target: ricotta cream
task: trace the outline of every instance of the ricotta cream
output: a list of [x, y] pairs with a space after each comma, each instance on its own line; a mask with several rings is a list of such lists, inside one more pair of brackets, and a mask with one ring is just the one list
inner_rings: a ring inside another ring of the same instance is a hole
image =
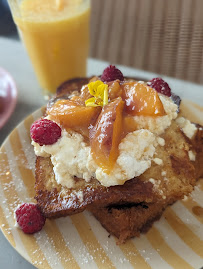
[[[136, 116], [134, 118], [139, 129], [126, 135], [119, 144], [119, 155], [113, 169], [110, 174], [105, 173], [103, 169], [97, 165], [93, 159], [90, 146], [85, 142], [82, 135], [73, 131], [68, 131], [63, 130], [61, 138], [54, 144], [41, 146], [33, 141], [32, 142], [36, 155], [44, 157], [50, 157], [52, 162], [56, 180], [58, 184], [71, 188], [75, 185], [74, 177], [82, 178], [88, 183], [92, 178], [96, 178], [103, 185], [107, 187], [115, 185], [122, 185], [128, 180], [143, 174], [147, 169], [151, 167], [151, 162], [155, 153], [157, 144], [164, 146], [165, 142], [160, 136], [170, 125], [172, 120], [177, 117], [177, 107], [170, 98], [159, 94], [160, 98], [163, 104], [166, 114], [165, 116], [156, 117]], [[154, 161], [160, 165], [162, 160], [155, 158]]]
[[103, 185], [108, 187], [108, 186], [124, 184], [128, 180], [140, 175], [146, 171], [151, 165], [151, 161], [155, 152], [155, 148], [157, 144], [157, 140], [155, 135], [149, 131], [141, 129], [128, 134], [121, 142], [119, 145], [119, 156], [114, 167], [114, 168], [110, 174], [106, 174], [101, 168], [97, 166], [92, 157], [91, 148], [85, 143], [82, 135], [78, 133], [71, 131], [68, 132], [64, 130], [60, 139], [54, 144], [41, 146], [35, 142], [31, 142], [34, 146], [36, 155], [46, 157], [50, 155], [56, 180], [58, 184], [60, 184], [69, 188], [74, 187], [74, 176], [81, 178], [88, 182], [90, 181], [92, 177], [96, 178]]

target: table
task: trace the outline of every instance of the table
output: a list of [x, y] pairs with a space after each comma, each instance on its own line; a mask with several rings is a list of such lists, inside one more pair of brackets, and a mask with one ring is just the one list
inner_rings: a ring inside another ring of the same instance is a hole
[[[25, 117], [46, 103], [41, 94], [41, 92], [33, 71], [31, 64], [21, 43], [20, 42], [4, 38], [0, 38], [0, 66], [10, 72], [16, 82], [18, 90], [18, 101], [14, 112], [7, 123], [5, 125], [0, 131], [0, 146], [3, 142], [3, 141], [16, 125]], [[35, 268], [21, 257], [10, 245], [0, 231], [0, 268], [14, 269], [28, 269]], [[191, 90], [195, 90], [196, 94], [193, 99], [196, 103], [202, 105], [202, 101], [200, 97], [203, 90], [203, 86], [167, 77], [161, 76], [168, 82], [172, 89], [176, 89], [174, 91], [182, 97], [184, 92], [184, 98], [190, 98]], [[156, 74], [122, 66], [118, 66], [124, 74], [124, 75], [138, 77], [147, 80], [159, 76]], [[101, 74], [103, 70], [109, 63], [103, 61], [92, 59], [88, 59], [88, 76], [96, 74], [96, 75]]]

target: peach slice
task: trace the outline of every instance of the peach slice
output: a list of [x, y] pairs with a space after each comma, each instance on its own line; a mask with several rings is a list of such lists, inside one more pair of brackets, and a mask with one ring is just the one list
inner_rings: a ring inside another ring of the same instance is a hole
[[95, 126], [90, 133], [90, 143], [93, 156], [94, 159], [97, 164], [98, 165], [103, 168], [106, 173], [110, 173], [110, 172], [114, 165], [119, 154], [118, 150], [118, 146], [121, 140], [122, 130], [122, 123], [123, 119], [122, 115], [123, 111], [124, 103], [120, 97], [119, 97], [112, 101], [108, 105], [104, 106], [98, 118]]
[[90, 125], [95, 123], [98, 116], [102, 108], [98, 107], [88, 107], [81, 105], [75, 100], [58, 100], [49, 110], [48, 108], [47, 114], [51, 116], [50, 117], [51, 119], [57, 122], [65, 128], [68, 129], [70, 128], [74, 130], [80, 128], [85, 127], [89, 127]]
[[125, 108], [126, 112], [132, 115], [154, 116], [162, 116], [166, 114], [162, 103], [157, 92], [153, 89], [143, 83], [133, 82], [127, 82], [122, 85], [123, 93], [123, 99], [125, 99]]
[[116, 81], [110, 82], [108, 84], [109, 86], [108, 91], [109, 99], [112, 100], [118, 97], [122, 97], [122, 90], [120, 86], [120, 84], [118, 80], [114, 80]]
[[125, 116], [123, 118], [123, 137], [125, 137], [125, 135], [131, 132], [135, 132], [133, 131], [137, 130], [137, 125], [136, 121], [135, 121], [133, 116], [129, 115]]

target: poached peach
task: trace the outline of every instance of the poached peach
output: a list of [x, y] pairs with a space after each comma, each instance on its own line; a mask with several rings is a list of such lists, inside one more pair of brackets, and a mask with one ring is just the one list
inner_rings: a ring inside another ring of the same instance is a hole
[[74, 130], [75, 130], [75, 127], [78, 131], [78, 127], [86, 127], [88, 128], [90, 124], [94, 124], [101, 110], [101, 107], [87, 107], [79, 104], [79, 102], [75, 100], [58, 100], [49, 110], [48, 108], [47, 114], [50, 115], [51, 119], [55, 121], [65, 128], [65, 129], [69, 129], [70, 128]]
[[122, 115], [123, 111], [124, 103], [120, 97], [119, 97], [105, 106], [104, 106], [98, 118], [95, 126], [92, 130], [90, 134], [90, 143], [93, 156], [94, 159], [99, 166], [103, 168], [106, 173], [110, 172], [114, 165], [119, 153], [118, 150], [118, 146], [121, 140], [122, 130], [122, 124], [123, 120]]
[[123, 93], [123, 98], [125, 101], [125, 108], [126, 112], [132, 115], [155, 116], [161, 116], [165, 115], [165, 111], [162, 103], [157, 92], [153, 89], [146, 85], [147, 84], [136, 82], [127, 82], [122, 85]]

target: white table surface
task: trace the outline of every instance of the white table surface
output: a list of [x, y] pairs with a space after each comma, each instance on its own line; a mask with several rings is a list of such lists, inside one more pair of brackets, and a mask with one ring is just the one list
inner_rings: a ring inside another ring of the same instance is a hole
[[[4, 38], [0, 38], [0, 66], [7, 70], [13, 77], [16, 82], [18, 90], [18, 101], [14, 112], [7, 123], [5, 125], [0, 131], [0, 146], [6, 137], [19, 122], [28, 115], [40, 107], [45, 104], [45, 102], [41, 94], [41, 92], [33, 71], [31, 64], [25, 51], [21, 43], [20, 42]], [[0, 233], [0, 268], [4, 269], [28, 269], [35, 268], [21, 257], [10, 245], [1, 232]], [[175, 79], [163, 76], [170, 85], [174, 92], [187, 99], [190, 99], [191, 91], [195, 91], [195, 95], [192, 100], [201, 105], [203, 102], [202, 97], [203, 85], [199, 85]], [[159, 75], [139, 70], [122, 66], [118, 66], [125, 75], [130, 76], [140, 77], [147, 80]], [[96, 74], [97, 75], [101, 74], [103, 70], [109, 63], [98, 60], [90, 59], [88, 61], [88, 76]]]

